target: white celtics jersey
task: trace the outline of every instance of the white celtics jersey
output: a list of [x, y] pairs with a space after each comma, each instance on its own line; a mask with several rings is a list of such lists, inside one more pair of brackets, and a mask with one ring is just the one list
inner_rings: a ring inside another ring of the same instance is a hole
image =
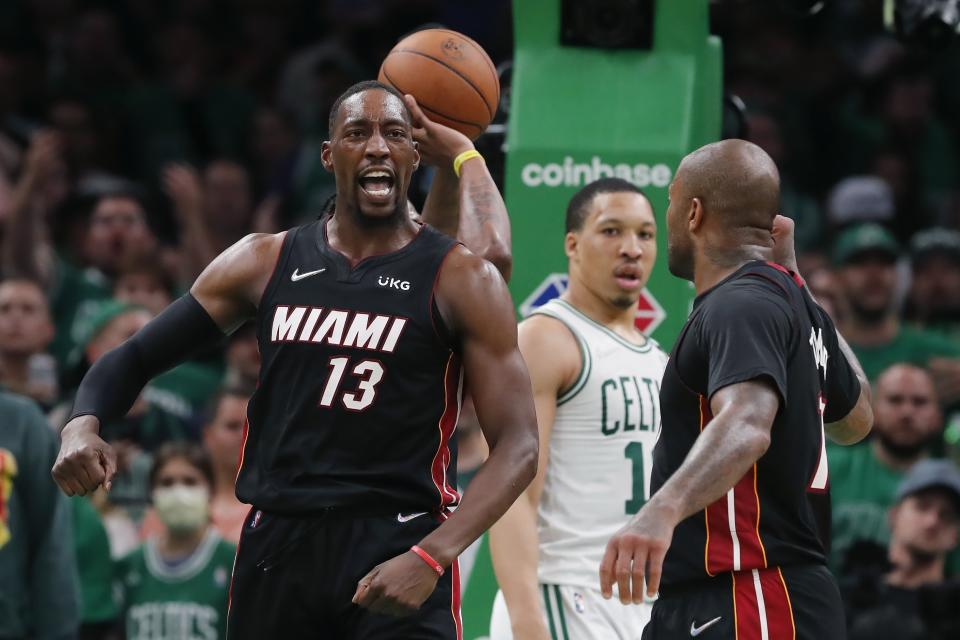
[[595, 322], [566, 302], [556, 298], [533, 312], [560, 320], [569, 328], [579, 344], [582, 362], [580, 374], [575, 383], [558, 397], [556, 414], [550, 439], [545, 484], [538, 511], [538, 525], [540, 545], [539, 581], [546, 584], [575, 585], [599, 588], [598, 570], [607, 542], [648, 499], [653, 449], [660, 432], [659, 388], [668, 357], [652, 339], [642, 346], [630, 343], [607, 328]]

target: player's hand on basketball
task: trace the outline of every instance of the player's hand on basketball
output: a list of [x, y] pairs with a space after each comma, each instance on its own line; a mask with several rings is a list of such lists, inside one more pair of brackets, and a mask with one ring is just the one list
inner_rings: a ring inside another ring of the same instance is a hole
[[472, 141], [465, 135], [460, 132], [429, 119], [423, 112], [412, 95], [407, 94], [404, 99], [413, 116], [413, 138], [418, 144], [419, 152], [423, 161], [427, 164], [438, 167], [452, 169], [452, 164], [457, 155], [463, 152], [474, 148]]
[[613, 596], [612, 587], [615, 582], [618, 586], [620, 600], [624, 604], [641, 604], [644, 597], [643, 588], [646, 577], [647, 595], [653, 597], [659, 588], [663, 562], [671, 541], [676, 519], [670, 514], [656, 508], [655, 503], [647, 503], [630, 522], [614, 535], [608, 543], [600, 567], [601, 592], [604, 598], [609, 599]]
[[407, 552], [377, 566], [359, 581], [358, 586], [352, 602], [373, 612], [397, 616], [406, 616], [415, 613], [435, 589], [439, 575], [412, 552]]
[[772, 235], [774, 240], [773, 261], [796, 273], [798, 272], [797, 259], [796, 260], [794, 233], [795, 225], [793, 220], [785, 216], [779, 214], [774, 217]]
[[67, 496], [85, 495], [94, 491], [102, 484], [108, 491], [111, 487], [112, 481], [117, 469], [117, 457], [112, 447], [98, 436], [98, 420], [95, 416], [85, 415], [73, 419], [64, 428], [61, 434], [61, 447], [51, 475]]

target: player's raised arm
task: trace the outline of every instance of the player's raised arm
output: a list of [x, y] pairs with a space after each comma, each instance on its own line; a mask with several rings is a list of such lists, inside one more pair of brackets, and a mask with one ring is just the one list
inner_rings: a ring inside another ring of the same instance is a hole
[[485, 163], [476, 159], [465, 161], [460, 167], [460, 176], [454, 170], [454, 161], [462, 153], [474, 150], [474, 144], [462, 133], [430, 120], [423, 113], [412, 96], [407, 95], [405, 99], [414, 119], [413, 135], [418, 144], [422, 160], [437, 168], [422, 213], [423, 221], [458, 239], [475, 254], [493, 263], [507, 281], [510, 277], [512, 265], [510, 220], [503, 199]]
[[533, 389], [539, 434], [539, 462], [536, 477], [523, 494], [490, 530], [490, 548], [497, 581], [504, 595], [514, 636], [527, 639], [548, 638], [549, 634], [541, 610], [542, 599], [537, 574], [539, 547], [537, 524], [537, 508], [543, 491], [548, 461], [549, 444], [556, 412], [558, 392], [570, 387], [579, 371], [579, 350], [571, 333], [556, 320], [543, 316], [535, 316], [521, 323], [519, 330], [519, 347], [528, 366]]
[[127, 341], [98, 360], [85, 376], [78, 389], [71, 418], [61, 431], [61, 448], [52, 472], [56, 481], [67, 495], [83, 495], [104, 484], [108, 489], [116, 469], [116, 457], [113, 449], [98, 436], [100, 423], [124, 416], [149, 380], [186, 359], [200, 349], [218, 340], [254, 314], [281, 245], [283, 234], [247, 236], [220, 255], [207, 267], [187, 294], [177, 300]]
[[[827, 314], [819, 309], [823, 322], [828, 330], [825, 338], [827, 353], [827, 370], [826, 379], [828, 395], [824, 417], [825, 434], [838, 444], [849, 445], [860, 441], [868, 435], [872, 427], [873, 421], [870, 384], [856, 356]], [[798, 273], [794, 244], [794, 220], [782, 215], [777, 215], [774, 220], [772, 233], [775, 243], [775, 260], [790, 270]]]

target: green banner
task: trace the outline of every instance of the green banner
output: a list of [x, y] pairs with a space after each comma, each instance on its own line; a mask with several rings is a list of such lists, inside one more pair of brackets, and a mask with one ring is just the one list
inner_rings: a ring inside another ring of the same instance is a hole
[[563, 250], [563, 219], [568, 200], [577, 189], [603, 176], [624, 177], [644, 190], [652, 203], [658, 219], [658, 259], [648, 287], [651, 296], [642, 301], [637, 324], [669, 348], [687, 314], [692, 296], [691, 286], [669, 275], [666, 265], [666, 228], [667, 187], [680, 160], [690, 150], [719, 138], [722, 100], [721, 51], [719, 39], [708, 35], [708, 0], [659, 1], [656, 6], [652, 50], [607, 50], [559, 46], [560, 0], [525, 0], [514, 3], [516, 43], [508, 133], [505, 194], [512, 221], [514, 266], [511, 290], [522, 313], [556, 295], [566, 286], [564, 277], [549, 278], [550, 274], [564, 274], [567, 262]]
[[[658, 220], [658, 258], [647, 292], [638, 309], [638, 326], [652, 334], [668, 351], [687, 315], [693, 294], [690, 284], [670, 276], [666, 264], [666, 226], [667, 188], [682, 157], [691, 150], [720, 137], [722, 97], [721, 44], [708, 33], [708, 0], [658, 0], [655, 9], [653, 46], [651, 50], [607, 50], [560, 46], [560, 0], [519, 0], [514, 3], [515, 50], [510, 113], [507, 136], [506, 198], [512, 221], [514, 269], [510, 288], [521, 314], [561, 293], [566, 285], [566, 258], [563, 251], [564, 215], [570, 196], [583, 185], [607, 175], [625, 178], [643, 189], [651, 201]], [[463, 611], [465, 640], [478, 640], [488, 634], [491, 605], [496, 587], [485, 542], [475, 557], [464, 585]]]

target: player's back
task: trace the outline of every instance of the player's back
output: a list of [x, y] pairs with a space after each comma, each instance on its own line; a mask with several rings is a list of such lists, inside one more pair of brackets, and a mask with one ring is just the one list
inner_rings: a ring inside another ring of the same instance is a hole
[[394, 252], [367, 258], [354, 265], [327, 242], [325, 219], [289, 230], [259, 309], [257, 330], [262, 362], [258, 388], [249, 404], [247, 429], [238, 481], [238, 497], [262, 510], [293, 514], [316, 512], [329, 506], [368, 512], [435, 511], [456, 503], [456, 449], [453, 434], [460, 406], [461, 366], [434, 302], [434, 289], [442, 263], [456, 242], [425, 225], [405, 247]]
[[533, 312], [561, 321], [576, 339], [581, 355], [581, 372], [574, 384], [559, 396], [551, 434], [544, 488], [538, 511], [538, 523], [540, 547], [539, 580], [544, 584], [595, 585], [605, 543], [649, 498], [649, 479], [653, 449], [660, 431], [659, 389], [667, 355], [650, 339], [643, 345], [632, 344], [605, 327], [593, 321], [564, 300], [553, 300]]
[[663, 583], [671, 584], [704, 578], [721, 572], [825, 562], [808, 493], [827, 492], [828, 479], [823, 428], [824, 411], [829, 421], [842, 418], [856, 400], [847, 397], [859, 388], [837, 345], [835, 330], [827, 315], [815, 304], [797, 279], [777, 265], [752, 261], [695, 300], [693, 312], [676, 343], [664, 377], [662, 398], [665, 430], [656, 449], [652, 484], [655, 492], [681, 464], [701, 432], [708, 427], [712, 418], [709, 400], [718, 388], [758, 378], [772, 384], [782, 401], [773, 423], [769, 449], [726, 495], [678, 525], [664, 565]]

